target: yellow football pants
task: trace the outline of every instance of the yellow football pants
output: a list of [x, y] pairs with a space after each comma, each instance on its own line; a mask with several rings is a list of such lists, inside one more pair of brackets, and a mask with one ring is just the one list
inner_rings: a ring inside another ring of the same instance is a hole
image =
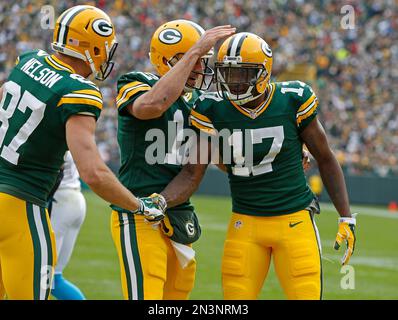
[[257, 299], [267, 275], [272, 257], [274, 261], [274, 265], [278, 279], [288, 299], [321, 299], [322, 291], [321, 251], [317, 228], [311, 214], [306, 209], [295, 213], [281, 216], [265, 217], [252, 216], [234, 213], [230, 221], [226, 240], [224, 246], [224, 252], [222, 262], [222, 280], [224, 299]]
[[123, 295], [125, 299], [136, 300], [181, 300], [188, 299], [190, 293], [194, 286], [196, 266], [196, 262], [193, 262], [184, 269], [181, 268], [169, 238], [165, 236], [159, 226], [154, 226], [146, 221], [142, 215], [134, 215], [112, 211], [111, 220], [111, 228], [113, 240], [115, 244], [119, 258]]
[[0, 193], [0, 298], [17, 299], [17, 300], [28, 299], [42, 300], [48, 299], [51, 287], [54, 267], [56, 261], [55, 238], [51, 226], [48, 214], [46, 209], [4, 193]]

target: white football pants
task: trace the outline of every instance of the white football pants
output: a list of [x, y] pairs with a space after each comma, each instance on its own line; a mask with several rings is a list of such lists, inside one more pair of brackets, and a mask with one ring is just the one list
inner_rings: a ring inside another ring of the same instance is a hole
[[55, 273], [62, 273], [65, 267], [69, 261], [79, 232], [85, 218], [86, 212], [86, 202], [83, 195], [79, 189], [58, 189], [54, 195], [54, 200], [51, 215], [51, 223], [56, 237], [57, 261], [55, 269]]

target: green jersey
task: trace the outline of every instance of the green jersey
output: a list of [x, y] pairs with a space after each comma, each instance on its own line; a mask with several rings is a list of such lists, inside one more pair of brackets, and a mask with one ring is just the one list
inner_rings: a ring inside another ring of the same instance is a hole
[[268, 98], [255, 109], [250, 109], [239, 106], [222, 98], [216, 93], [208, 93], [200, 97], [196, 105], [192, 111], [190, 119], [193, 126], [203, 131], [216, 134], [216, 141], [219, 145], [220, 155], [227, 168], [234, 212], [251, 215], [268, 216], [287, 214], [302, 210], [311, 202], [314, 197], [306, 181], [302, 165], [302, 141], [299, 133], [316, 117], [318, 101], [311, 88], [307, 85], [299, 81], [290, 82], [271, 83]]
[[64, 155], [67, 150], [65, 131], [65, 123], [72, 114], [85, 114], [98, 118], [102, 107], [102, 97], [100, 91], [93, 83], [74, 73], [73, 69], [55, 57], [41, 50], [37, 50], [23, 54], [18, 58], [15, 66], [3, 86], [3, 95], [0, 104], [0, 192], [6, 193], [41, 206], [46, 206], [49, 194], [56, 181], [57, 176], [64, 161]]
[[[116, 103], [118, 108], [118, 141], [121, 153], [121, 167], [119, 171], [119, 178], [122, 184], [138, 196], [147, 196], [155, 192], [159, 194], [182, 169], [183, 156], [181, 152], [184, 148], [184, 141], [178, 139], [185, 128], [189, 127], [189, 117], [191, 109], [199, 95], [197, 90], [183, 95], [174, 103], [159, 118], [147, 120], [138, 119], [126, 111], [127, 106], [134, 102], [138, 97], [148, 91], [159, 80], [158, 76], [150, 73], [136, 72], [131, 72], [122, 76], [118, 82], [118, 94]], [[188, 201], [174, 208], [177, 209], [193, 209]], [[157, 144], [157, 148], [152, 147]]]

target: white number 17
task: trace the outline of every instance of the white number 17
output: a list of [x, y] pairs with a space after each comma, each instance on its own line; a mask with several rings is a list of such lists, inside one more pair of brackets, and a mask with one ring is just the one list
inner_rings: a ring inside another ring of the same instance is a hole
[[284, 133], [283, 126], [275, 126], [277, 127], [261, 128], [250, 130], [251, 140], [251, 144], [256, 144], [261, 143], [264, 138], [273, 138], [271, 147], [269, 151], [258, 165], [254, 165], [247, 164], [244, 156], [243, 155], [243, 135], [242, 131], [235, 131], [228, 139], [229, 143], [233, 148], [233, 157], [235, 165], [232, 168], [232, 174], [239, 176], [250, 176], [251, 173], [254, 176], [273, 171], [272, 163], [281, 150], [284, 139]]

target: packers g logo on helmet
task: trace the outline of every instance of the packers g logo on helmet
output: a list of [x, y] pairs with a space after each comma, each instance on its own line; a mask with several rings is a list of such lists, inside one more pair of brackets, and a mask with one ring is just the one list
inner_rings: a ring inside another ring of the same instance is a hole
[[162, 43], [169, 44], [175, 44], [181, 41], [182, 37], [182, 35], [178, 30], [174, 29], [166, 29], [159, 33], [159, 39]]
[[104, 37], [110, 36], [113, 32], [113, 27], [111, 23], [104, 19], [98, 19], [94, 21], [92, 25], [93, 30], [98, 34]]
[[[167, 22], [160, 26], [154, 33], [151, 40], [149, 56], [152, 64], [160, 76], [165, 75], [182, 57], [200, 38], [204, 34], [205, 30], [199, 25], [191, 21], [180, 19]], [[210, 86], [212, 82], [214, 73], [212, 69], [208, 66], [208, 59], [213, 55], [214, 51], [212, 48], [208, 53], [201, 58], [203, 71], [199, 72], [193, 71], [197, 76], [195, 85], [186, 84], [184, 90], [185, 92], [189, 92], [194, 89], [203, 90], [207, 90]]]
[[263, 41], [261, 47], [265, 55], [266, 55], [271, 58], [272, 56], [272, 51], [268, 44], [264, 41], [264, 43]]

